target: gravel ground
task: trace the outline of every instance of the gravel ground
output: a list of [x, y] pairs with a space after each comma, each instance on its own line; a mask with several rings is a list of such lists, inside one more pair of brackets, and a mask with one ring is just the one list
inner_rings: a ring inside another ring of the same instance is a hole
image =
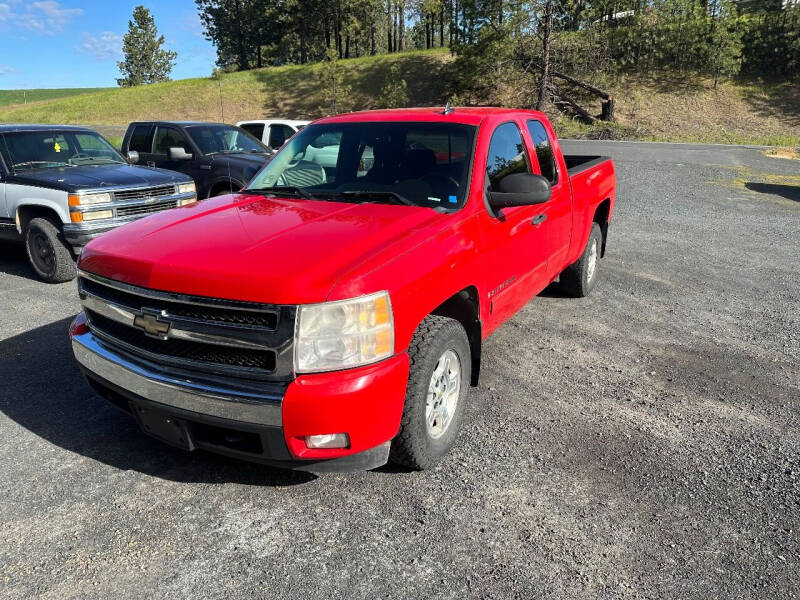
[[471, 393], [465, 430], [454, 453], [433, 472], [405, 473], [388, 468], [360, 474], [316, 476], [272, 470], [203, 453], [185, 454], [140, 435], [132, 420], [93, 395], [78, 374], [65, 336], [69, 319], [78, 309], [74, 284], [47, 286], [36, 281], [19, 248], [0, 246], [0, 594], [5, 598], [339, 598], [743, 598], [795, 598], [800, 592], [800, 433], [800, 187], [800, 163], [763, 157], [759, 149], [620, 143], [567, 142], [569, 152], [612, 154], [618, 166], [619, 200], [599, 284], [592, 298], [572, 301], [547, 290], [486, 342], [482, 385]]

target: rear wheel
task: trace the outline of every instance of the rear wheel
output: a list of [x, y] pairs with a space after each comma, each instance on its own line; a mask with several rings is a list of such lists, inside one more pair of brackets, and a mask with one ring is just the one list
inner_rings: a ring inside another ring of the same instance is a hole
[[454, 445], [460, 428], [468, 392], [471, 368], [471, 354], [466, 332], [459, 322], [449, 318], [438, 316], [428, 316], [420, 325], [414, 335], [408, 351], [411, 363], [405, 404], [399, 433], [392, 442], [390, 456], [392, 461], [412, 469], [422, 470], [433, 467]]
[[590, 294], [596, 283], [602, 244], [602, 232], [599, 224], [594, 222], [584, 252], [578, 260], [563, 271], [560, 276], [559, 288], [566, 293], [575, 297], [584, 297]]
[[41, 279], [49, 283], [59, 283], [68, 281], [75, 278], [76, 272], [76, 267], [72, 252], [64, 240], [59, 226], [47, 218], [38, 217], [31, 220], [26, 229], [25, 236], [25, 243], [28, 256], [32, 266]]

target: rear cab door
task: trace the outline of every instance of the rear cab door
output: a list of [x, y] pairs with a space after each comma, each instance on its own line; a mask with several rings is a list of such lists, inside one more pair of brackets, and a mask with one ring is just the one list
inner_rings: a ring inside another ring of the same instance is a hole
[[531, 156], [534, 172], [547, 178], [552, 186], [550, 201], [537, 206], [536, 227], [541, 231], [537, 242], [545, 245], [548, 264], [547, 272], [551, 280], [567, 266], [566, 261], [568, 257], [573, 225], [573, 210], [572, 193], [567, 169], [552, 127], [544, 119], [528, 118], [525, 123], [526, 144], [532, 149]]

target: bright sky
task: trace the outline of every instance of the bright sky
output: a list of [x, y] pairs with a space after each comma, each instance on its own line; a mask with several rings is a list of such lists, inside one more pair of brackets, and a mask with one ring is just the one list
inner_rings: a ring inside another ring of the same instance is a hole
[[214, 47], [203, 38], [201, 26], [193, 0], [61, 0], [0, 0], [0, 89], [87, 87], [115, 86], [119, 72], [115, 63], [121, 58], [122, 36], [125, 32], [134, 7], [141, 4], [150, 9], [160, 33], [164, 35], [167, 48], [177, 51], [178, 59], [172, 74], [173, 79], [210, 75], [215, 59]]

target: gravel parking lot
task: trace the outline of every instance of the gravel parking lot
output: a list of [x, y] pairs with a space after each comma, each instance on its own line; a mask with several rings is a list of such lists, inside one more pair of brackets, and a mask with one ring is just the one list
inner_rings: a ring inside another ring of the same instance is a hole
[[567, 152], [610, 154], [616, 160], [619, 182], [618, 204], [598, 287], [592, 297], [574, 301], [547, 290], [486, 342], [481, 386], [472, 392], [465, 429], [455, 452], [433, 472], [408, 473], [389, 468], [361, 474], [316, 476], [273, 470], [204, 453], [184, 454], [141, 435], [131, 419], [95, 396], [79, 376], [65, 332], [78, 307], [74, 283], [50, 286], [37, 282], [20, 248], [0, 245], [0, 596], [6, 598], [391, 598], [796, 598], [800, 586], [800, 163], [764, 157], [759, 149], [626, 143], [566, 142]]

